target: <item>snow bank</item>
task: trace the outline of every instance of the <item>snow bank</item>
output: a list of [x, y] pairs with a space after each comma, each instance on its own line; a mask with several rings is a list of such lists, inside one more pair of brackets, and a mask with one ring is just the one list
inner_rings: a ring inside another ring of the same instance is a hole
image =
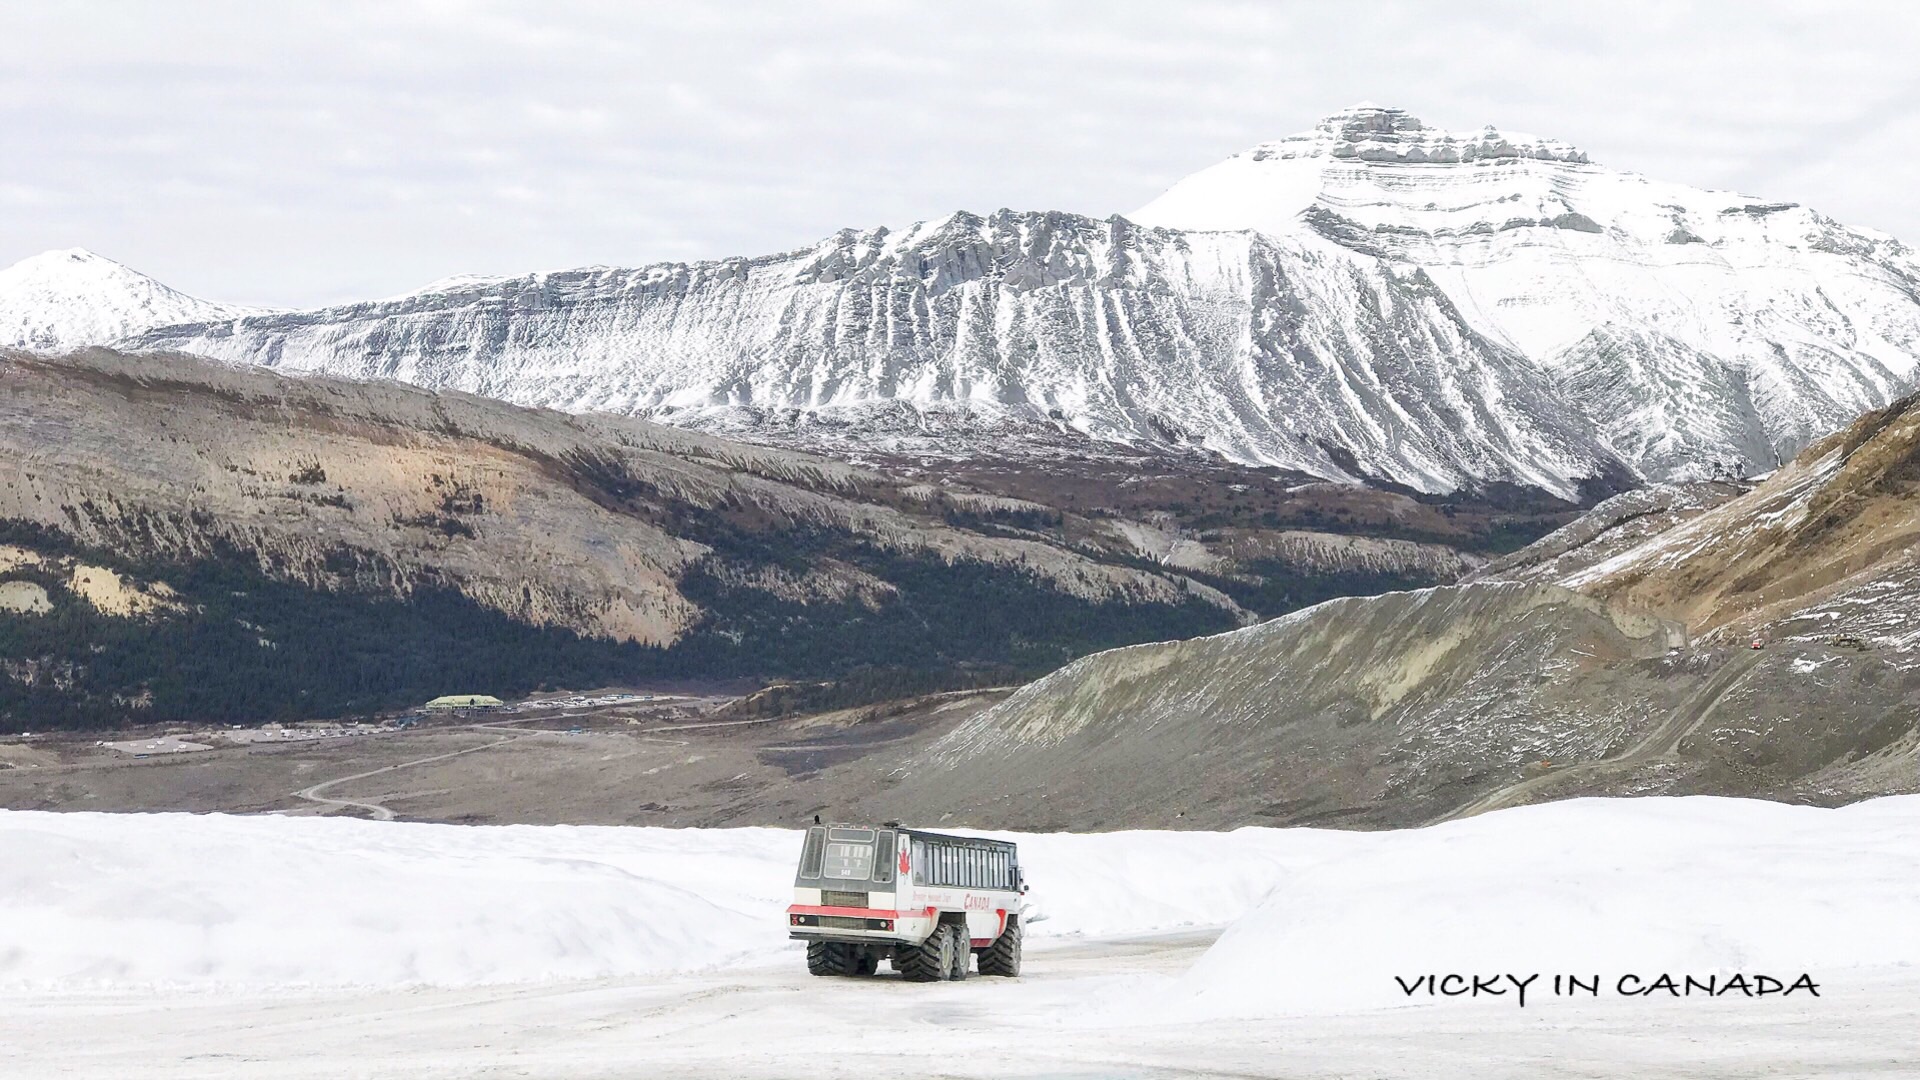
[[1189, 928], [1226, 926], [1258, 905], [1279, 883], [1343, 849], [1353, 834], [1328, 830], [1247, 828], [1228, 833], [1140, 831], [1087, 834], [980, 833], [1016, 841], [1032, 887], [1029, 918], [1035, 936], [1125, 936]]
[[[0, 986], [475, 984], [650, 974], [793, 959], [784, 924], [800, 833], [773, 829], [690, 830], [550, 826], [473, 827], [313, 818], [0, 812]], [[1020, 837], [1037, 904], [1045, 914], [1034, 935], [1126, 934], [1226, 924], [1259, 901], [1309, 844], [1273, 829], [1241, 834], [1134, 833]]]
[[1803, 971], [1820, 983], [1862, 968], [1920, 967], [1920, 796], [1905, 796], [1833, 810], [1720, 798], [1587, 799], [1507, 811], [1423, 830], [1349, 836], [1341, 851], [1282, 881], [1257, 908], [1234, 924], [1182, 980], [1182, 1000], [1172, 1007], [1163, 991], [1152, 1007], [1205, 1017], [1271, 1015], [1432, 1002], [1423, 989], [1409, 998], [1395, 981], [1433, 974], [1544, 976], [1533, 987], [1529, 1007], [1547, 998], [1554, 974], [1598, 975], [1611, 996], [1621, 976], [1766, 974], [1790, 982]]
[[[1138, 1004], [1165, 1015], [1259, 1015], [1404, 1003], [1392, 977], [1440, 973], [1813, 972], [1817, 979], [1856, 965], [1920, 964], [1920, 795], [1827, 810], [1723, 799], [1588, 800], [1511, 810], [1424, 830], [1372, 834], [1311, 830], [1017, 836], [1034, 890], [1033, 938], [1128, 935], [1231, 924], [1219, 943], [1172, 988], [1157, 979]], [[474, 984], [626, 976], [798, 960], [782, 925], [800, 834], [788, 830], [450, 826], [309, 818], [0, 812], [0, 987]], [[1128, 1012], [1124, 986], [1108, 1011]]]
[[760, 828], [679, 834], [667, 830], [513, 826], [489, 828], [266, 817], [5, 813], [0, 825], [0, 982], [36, 984], [322, 984], [485, 983], [683, 970], [739, 961], [766, 945], [771, 911], [786, 902], [784, 882], [767, 870], [787, 861], [794, 834]]

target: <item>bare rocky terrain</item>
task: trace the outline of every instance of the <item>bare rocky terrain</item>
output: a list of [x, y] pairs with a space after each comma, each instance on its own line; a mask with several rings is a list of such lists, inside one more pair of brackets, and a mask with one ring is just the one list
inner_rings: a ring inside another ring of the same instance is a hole
[[[96, 355], [69, 361], [14, 360], [6, 370], [14, 405], [37, 426], [5, 478], [9, 512], [41, 529], [18, 531], [6, 553], [10, 604], [7, 627], [54, 625], [83, 601], [97, 618], [147, 628], [211, 609], [205, 581], [116, 568], [105, 555], [141, 543], [184, 571], [236, 550], [303, 602], [383, 581], [399, 597], [443, 584], [525, 627], [564, 619], [578, 642], [712, 637], [714, 614], [788, 608], [800, 622], [737, 624], [748, 645], [775, 655], [785, 642], [837, 642], [835, 619], [875, 620], [917, 580], [899, 564], [842, 558], [856, 550], [931, 554], [921, 567], [1019, 566], [1026, 592], [989, 602], [960, 593], [1001, 640], [1025, 606], [1065, 596], [1082, 612], [1193, 611], [1231, 627], [1256, 613], [1213, 582], [1254, 562], [1236, 549], [1397, 567], [1470, 577], [1464, 584], [1339, 599], [1225, 633], [1144, 621], [1128, 632], [1175, 639], [1092, 653], [1016, 690], [871, 692], [847, 708], [839, 683], [800, 682], [753, 694], [758, 678], [678, 704], [598, 710], [574, 718], [509, 714], [329, 740], [236, 746], [129, 761], [82, 735], [11, 742], [0, 756], [0, 805], [35, 808], [338, 813], [443, 821], [778, 825], [823, 814], [1020, 828], [1226, 827], [1250, 823], [1390, 827], [1578, 794], [1736, 794], [1823, 803], [1920, 788], [1920, 665], [1914, 665], [1913, 462], [1920, 458], [1920, 415], [1908, 401], [1865, 417], [1763, 480], [1653, 488], [1617, 497], [1526, 549], [1489, 562], [1425, 541], [1280, 528], [1196, 532], [1170, 520], [1061, 511], [1032, 490], [940, 483], [619, 420], [573, 417], [394, 387], [295, 381], [174, 361]], [[13, 686], [59, 686], [76, 668], [25, 662], [9, 651]], [[699, 567], [752, 599], [686, 589]], [[1375, 511], [1401, 497], [1413, 522], [1433, 504], [1374, 491]], [[1224, 514], [1240, 492], [1194, 486]], [[507, 587], [518, 567], [552, 592]], [[55, 439], [55, 426], [114, 447]], [[437, 513], [471, 532], [421, 522]], [[953, 638], [960, 620], [922, 631]], [[858, 544], [819, 546], [822, 531]]]
[[1028, 678], [1097, 648], [1227, 629], [1333, 597], [1450, 581], [1573, 515], [1571, 505], [1524, 491], [1438, 496], [1325, 482], [1193, 451], [1147, 452], [1116, 446], [1034, 462], [988, 455], [963, 461], [892, 456], [862, 465], [742, 443], [620, 416], [573, 415], [390, 382], [355, 383], [98, 349], [61, 357], [0, 354], [0, 720], [0, 729], [348, 716], [469, 688], [505, 692], [675, 677], [833, 678], [863, 672], [869, 697]]
[[[1193, 598], [1230, 612], [1232, 602], [1148, 571], [1114, 567], [1030, 536], [999, 537], [952, 526], [939, 517], [942, 495], [822, 459], [726, 442], [637, 421], [515, 408], [468, 395], [424, 393], [398, 384], [299, 380], [183, 359], [130, 357], [98, 350], [59, 361], [14, 354], [6, 358], [6, 439], [0, 513], [97, 546], [193, 556], [222, 544], [247, 553], [299, 585], [336, 589], [368, 578], [397, 593], [439, 579], [477, 602], [526, 623], [560, 625], [589, 635], [654, 644], [680, 639], [700, 613], [675, 584], [714, 547], [701, 541], [698, 514], [730, 515], [741, 532], [804, 526], [856, 535], [894, 550], [994, 565], [1015, 565], [1063, 592], [1096, 601], [1122, 595], [1178, 604]], [[774, 571], [737, 565], [722, 571], [730, 583], [786, 600], [885, 595], [888, 586], [851, 566], [827, 564]]]
[[[182, 737], [213, 749], [139, 756], [107, 749], [100, 734], [57, 734], [0, 740], [0, 808], [17, 809], [325, 814], [480, 824], [551, 823], [663, 825], [792, 824], [866, 800], [884, 802], [902, 787], [892, 770], [958, 723], [1006, 696], [1005, 689], [941, 694], [803, 716], [743, 717], [727, 708], [734, 694], [701, 689], [668, 700], [612, 707], [482, 714], [434, 720], [413, 728], [318, 736], [314, 729], [287, 729], [287, 736], [233, 744], [221, 732], [183, 729]], [[910, 814], [930, 813], [908, 787], [890, 803]]]
[[[1257, 819], [1387, 826], [1436, 820], [1529, 801], [1589, 794], [1726, 794], [1825, 803], [1920, 789], [1920, 671], [1914, 495], [1920, 476], [1920, 404], [1911, 398], [1865, 416], [1758, 483], [1707, 483], [1621, 495], [1529, 548], [1483, 568], [1464, 586], [1335, 601], [1255, 627], [1197, 640], [1137, 646], [1084, 658], [1036, 682], [947, 735], [927, 758], [922, 787], [978, 815], [1052, 814], [1061, 822], [1162, 822], [1197, 814], [1221, 824]], [[1110, 782], [1130, 774], [1156, 777], [1150, 796]], [[1051, 778], [1043, 795], [1021, 783], [1033, 774]]]

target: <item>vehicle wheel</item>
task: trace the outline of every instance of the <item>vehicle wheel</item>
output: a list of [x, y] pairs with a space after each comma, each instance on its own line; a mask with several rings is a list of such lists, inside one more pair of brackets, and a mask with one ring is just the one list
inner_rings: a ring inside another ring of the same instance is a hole
[[1001, 936], [979, 954], [979, 973], [986, 976], [1017, 977], [1020, 972], [1022, 952], [1022, 937], [1018, 916], [1010, 916]]
[[949, 926], [940, 924], [926, 940], [916, 945], [900, 947], [894, 964], [907, 981], [924, 982], [939, 981], [948, 977], [952, 963], [952, 939]]
[[972, 959], [972, 950], [967, 928], [963, 925], [951, 928], [954, 944], [952, 952], [952, 966], [948, 977], [953, 981], [963, 981], [968, 977]]
[[854, 965], [852, 946], [836, 942], [810, 942], [807, 946], [807, 964], [810, 974], [817, 976], [837, 976], [853, 974]]
[[877, 973], [879, 965], [879, 957], [873, 953], [863, 951], [855, 960], [853, 974], [861, 976], [871, 976]]

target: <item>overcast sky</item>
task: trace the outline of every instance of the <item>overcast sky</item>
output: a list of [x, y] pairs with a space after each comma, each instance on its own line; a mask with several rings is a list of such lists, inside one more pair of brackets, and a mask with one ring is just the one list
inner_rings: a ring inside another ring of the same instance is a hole
[[206, 298], [293, 307], [390, 295], [447, 275], [759, 254], [802, 246], [844, 226], [898, 225], [959, 209], [1063, 209], [1102, 215], [1135, 209], [1181, 176], [1362, 99], [1405, 108], [1435, 126], [1474, 129], [1486, 124], [1572, 141], [1604, 165], [1804, 204], [1920, 243], [1920, 18], [1902, 3], [1362, 3], [1160, 3], [562, 2], [0, 2], [0, 265], [47, 248], [85, 246]]

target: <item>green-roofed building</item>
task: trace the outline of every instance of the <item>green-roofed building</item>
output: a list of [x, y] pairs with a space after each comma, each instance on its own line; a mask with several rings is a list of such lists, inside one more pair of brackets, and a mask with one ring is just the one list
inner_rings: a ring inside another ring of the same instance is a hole
[[423, 708], [430, 711], [458, 711], [491, 709], [500, 707], [505, 703], [500, 699], [489, 695], [470, 694], [466, 695], [449, 695], [436, 698], [426, 703]]

